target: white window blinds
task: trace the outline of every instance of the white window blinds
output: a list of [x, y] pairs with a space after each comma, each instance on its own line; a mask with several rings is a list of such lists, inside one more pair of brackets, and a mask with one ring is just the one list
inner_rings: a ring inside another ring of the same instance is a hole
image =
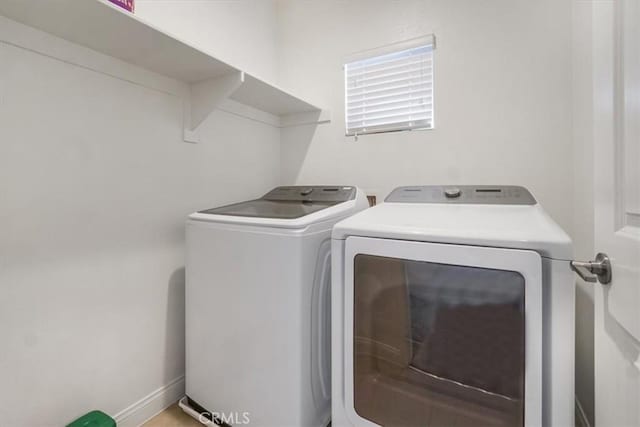
[[427, 36], [383, 48], [365, 52], [353, 56], [345, 65], [345, 101], [346, 135], [354, 135], [416, 129], [433, 129], [433, 52], [435, 45], [433, 36]]

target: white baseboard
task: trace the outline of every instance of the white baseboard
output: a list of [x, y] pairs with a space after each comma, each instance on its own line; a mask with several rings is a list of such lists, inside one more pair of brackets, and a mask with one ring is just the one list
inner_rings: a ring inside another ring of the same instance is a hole
[[590, 423], [584, 411], [580, 402], [576, 396], [575, 401], [575, 411], [576, 417], [575, 421], [576, 427], [591, 427]]
[[126, 408], [114, 416], [118, 427], [137, 427], [156, 415], [179, 400], [185, 393], [185, 376], [180, 376], [164, 386], [159, 388], [137, 402]]

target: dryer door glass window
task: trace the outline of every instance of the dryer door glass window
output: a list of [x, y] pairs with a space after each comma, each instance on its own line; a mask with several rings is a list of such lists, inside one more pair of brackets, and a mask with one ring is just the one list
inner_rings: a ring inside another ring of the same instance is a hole
[[360, 254], [354, 259], [354, 406], [358, 415], [380, 425], [409, 426], [524, 426], [525, 326], [524, 308], [525, 280], [519, 272], [408, 260]]

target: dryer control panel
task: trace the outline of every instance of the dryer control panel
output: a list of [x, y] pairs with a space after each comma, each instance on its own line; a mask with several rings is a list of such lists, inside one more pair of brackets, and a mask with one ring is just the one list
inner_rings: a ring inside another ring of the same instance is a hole
[[400, 187], [393, 190], [385, 200], [385, 202], [392, 203], [436, 203], [459, 204], [482, 204], [505, 205], [534, 205], [537, 203], [535, 199], [532, 195], [526, 188], [518, 186], [488, 186], [484, 185], [472, 186], [462, 186], [450, 185], [448, 186], [422, 186]]

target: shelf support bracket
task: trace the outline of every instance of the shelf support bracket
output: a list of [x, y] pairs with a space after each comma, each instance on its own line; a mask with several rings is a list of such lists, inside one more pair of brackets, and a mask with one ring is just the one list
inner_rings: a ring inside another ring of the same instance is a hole
[[245, 82], [245, 76], [243, 71], [236, 71], [225, 75], [200, 82], [190, 84], [189, 89], [188, 100], [185, 105], [184, 132], [184, 140], [188, 142], [200, 142], [196, 131], [204, 121], [220, 104], [237, 90]]

